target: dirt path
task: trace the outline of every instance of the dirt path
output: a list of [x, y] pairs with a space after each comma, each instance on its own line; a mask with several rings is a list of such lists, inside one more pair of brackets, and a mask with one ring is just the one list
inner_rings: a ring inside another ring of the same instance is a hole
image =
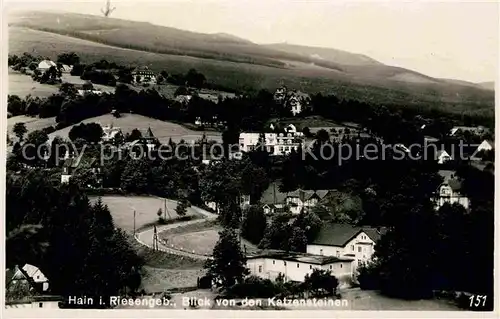
[[[217, 218], [217, 215], [209, 212], [200, 208], [192, 206], [191, 208], [197, 212], [205, 217], [205, 218], [193, 220], [166, 225], [160, 226], [157, 227], [157, 234], [158, 234], [164, 231], [176, 228], [193, 224], [205, 222], [207, 220], [213, 220]], [[158, 241], [158, 250], [177, 255], [184, 256], [192, 258], [205, 260], [209, 258], [208, 256], [192, 253], [169, 247], [159, 238]], [[153, 249], [153, 243], [154, 227], [141, 231], [135, 234], [135, 239], [141, 244]]]

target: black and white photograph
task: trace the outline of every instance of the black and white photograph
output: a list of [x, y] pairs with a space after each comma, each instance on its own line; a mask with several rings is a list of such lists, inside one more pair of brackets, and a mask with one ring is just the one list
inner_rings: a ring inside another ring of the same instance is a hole
[[2, 28], [3, 139], [4, 217], [4, 314], [30, 310], [35, 317], [49, 311], [126, 310], [135, 317], [145, 310], [155, 310], [165, 318], [171, 310], [191, 311], [194, 317], [205, 311], [269, 311], [300, 312], [326, 310], [338, 317], [348, 312], [381, 314], [386, 311], [447, 313], [468, 311], [471, 315], [494, 315], [496, 302], [495, 259], [495, 89], [498, 73], [499, 1], [453, 1], [231, 0], [22, 0], [4, 2]]

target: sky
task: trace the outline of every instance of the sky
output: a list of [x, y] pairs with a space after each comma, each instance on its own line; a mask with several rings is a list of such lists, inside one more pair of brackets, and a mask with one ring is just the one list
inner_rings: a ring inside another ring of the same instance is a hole
[[[256, 43], [285, 43], [334, 48], [367, 55], [385, 64], [407, 68], [438, 78], [451, 78], [475, 82], [494, 81], [498, 73], [499, 25], [499, 5], [496, 0], [486, 1], [413, 1], [395, 0], [391, 1], [303, 0], [143, 0], [110, 0], [116, 8], [110, 17], [141, 21], [197, 32], [210, 33], [224, 32], [244, 38]], [[100, 10], [105, 4], [105, 0], [89, 0], [82, 2], [71, 0], [31, 0], [27, 2], [7, 0], [7, 5], [13, 8], [54, 10], [101, 15]]]

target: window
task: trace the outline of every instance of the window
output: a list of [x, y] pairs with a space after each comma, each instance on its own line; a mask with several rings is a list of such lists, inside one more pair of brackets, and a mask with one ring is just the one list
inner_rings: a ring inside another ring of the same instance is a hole
[[275, 264], [275, 260], [273, 260], [273, 266]]
[[358, 247], [358, 252], [361, 252], [362, 251], [362, 247]]
[[262, 266], [261, 267], [260, 265], [258, 270], [260, 274], [262, 271]]
[[351, 246], [352, 251], [356, 250], [354, 249], [354, 245], [351, 245]]
[[340, 268], [344, 267], [342, 266], [344, 265], [340, 264]]
[[286, 266], [286, 261], [284, 261], [284, 266]]
[[320, 249], [320, 255], [323, 255], [323, 249]]
[[301, 267], [300, 266], [298, 262], [297, 264], [297, 268]]
[[336, 256], [339, 257], [340, 257], [340, 251], [337, 250], [336, 252]]
[[39, 308], [43, 308], [43, 303], [39, 303]]
[[332, 265], [329, 266], [330, 270], [332, 269]]
[[310, 269], [312, 269], [312, 265], [310, 265]]

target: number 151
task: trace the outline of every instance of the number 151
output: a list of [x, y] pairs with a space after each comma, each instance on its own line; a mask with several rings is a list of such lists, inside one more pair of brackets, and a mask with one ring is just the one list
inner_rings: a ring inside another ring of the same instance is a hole
[[486, 301], [487, 297], [486, 295], [473, 295], [469, 297], [470, 303], [470, 307], [479, 307], [480, 305], [485, 306]]

